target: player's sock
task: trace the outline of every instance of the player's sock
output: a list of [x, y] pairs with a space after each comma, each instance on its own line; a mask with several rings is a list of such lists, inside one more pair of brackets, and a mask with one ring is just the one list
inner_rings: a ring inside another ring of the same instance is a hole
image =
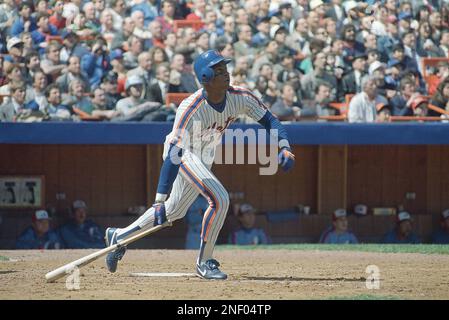
[[202, 262], [204, 262], [212, 258], [212, 254], [214, 249], [214, 243], [204, 242], [202, 238], [201, 241], [201, 243], [200, 250], [197, 262], [199, 264]]
[[133, 234], [137, 231], [148, 228], [148, 227], [152, 227], [154, 222], [154, 209], [155, 208], [151, 207], [135, 221], [127, 227], [126, 228], [118, 229], [117, 234], [117, 238], [121, 239], [126, 238], [127, 238]]

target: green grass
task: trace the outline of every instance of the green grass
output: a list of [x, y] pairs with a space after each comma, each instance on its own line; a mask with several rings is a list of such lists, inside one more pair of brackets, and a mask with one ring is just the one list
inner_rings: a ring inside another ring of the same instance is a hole
[[9, 261], [9, 258], [4, 256], [1, 256], [0, 254], [0, 261]]
[[403, 298], [395, 296], [381, 295], [361, 294], [360, 295], [348, 296], [332, 296], [325, 299], [329, 300], [404, 300]]
[[359, 244], [355, 245], [347, 244], [342, 245], [322, 244], [275, 244], [273, 245], [242, 246], [224, 245], [217, 246], [218, 249], [230, 250], [229, 249], [235, 250], [236, 248], [246, 250], [277, 250], [281, 249], [292, 250], [298, 250], [311, 251], [315, 250], [322, 251], [355, 251], [368, 252], [391, 253], [410, 253], [433, 254], [449, 254], [449, 245], [442, 245], [420, 244], [416, 245], [406, 244]]

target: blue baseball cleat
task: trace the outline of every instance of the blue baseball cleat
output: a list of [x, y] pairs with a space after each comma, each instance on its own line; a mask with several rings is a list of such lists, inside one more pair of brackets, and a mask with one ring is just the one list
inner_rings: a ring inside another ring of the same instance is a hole
[[221, 271], [218, 267], [220, 266], [219, 262], [214, 259], [210, 259], [206, 261], [199, 264], [199, 266], [197, 263], [197, 273], [201, 278], [211, 280], [223, 280], [227, 279], [227, 275]]
[[[108, 270], [112, 273], [116, 272], [118, 261], [122, 259], [126, 251], [126, 247], [118, 247], [117, 249], [109, 253], [106, 257], [106, 263]], [[117, 239], [116, 232], [117, 228], [107, 228], [105, 236], [105, 240], [106, 246], [110, 246], [115, 244], [117, 243]]]

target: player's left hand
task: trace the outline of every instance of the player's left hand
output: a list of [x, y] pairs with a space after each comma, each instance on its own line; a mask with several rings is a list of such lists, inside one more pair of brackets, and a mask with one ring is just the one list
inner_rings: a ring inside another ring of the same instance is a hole
[[154, 221], [153, 225], [155, 226], [164, 224], [167, 220], [165, 206], [163, 202], [161, 203], [155, 203], [153, 206], [154, 210], [155, 208], [154, 217]]
[[286, 148], [282, 148], [278, 156], [279, 165], [282, 167], [285, 172], [291, 170], [295, 163], [295, 157], [290, 148], [284, 147]]

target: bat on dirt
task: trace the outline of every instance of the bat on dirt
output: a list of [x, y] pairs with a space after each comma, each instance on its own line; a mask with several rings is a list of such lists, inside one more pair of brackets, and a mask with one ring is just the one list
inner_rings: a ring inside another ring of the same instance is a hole
[[45, 276], [47, 282], [53, 282], [62, 277], [66, 275], [71, 273], [75, 268], [80, 268], [92, 262], [114, 250], [120, 247], [127, 246], [127, 245], [144, 237], [161, 229], [172, 225], [171, 221], [167, 220], [166, 222], [160, 225], [155, 226], [151, 228], [141, 232], [131, 237], [126, 239], [120, 240], [115, 244], [90, 254], [79, 259], [62, 266], [52, 271], [47, 273]]

